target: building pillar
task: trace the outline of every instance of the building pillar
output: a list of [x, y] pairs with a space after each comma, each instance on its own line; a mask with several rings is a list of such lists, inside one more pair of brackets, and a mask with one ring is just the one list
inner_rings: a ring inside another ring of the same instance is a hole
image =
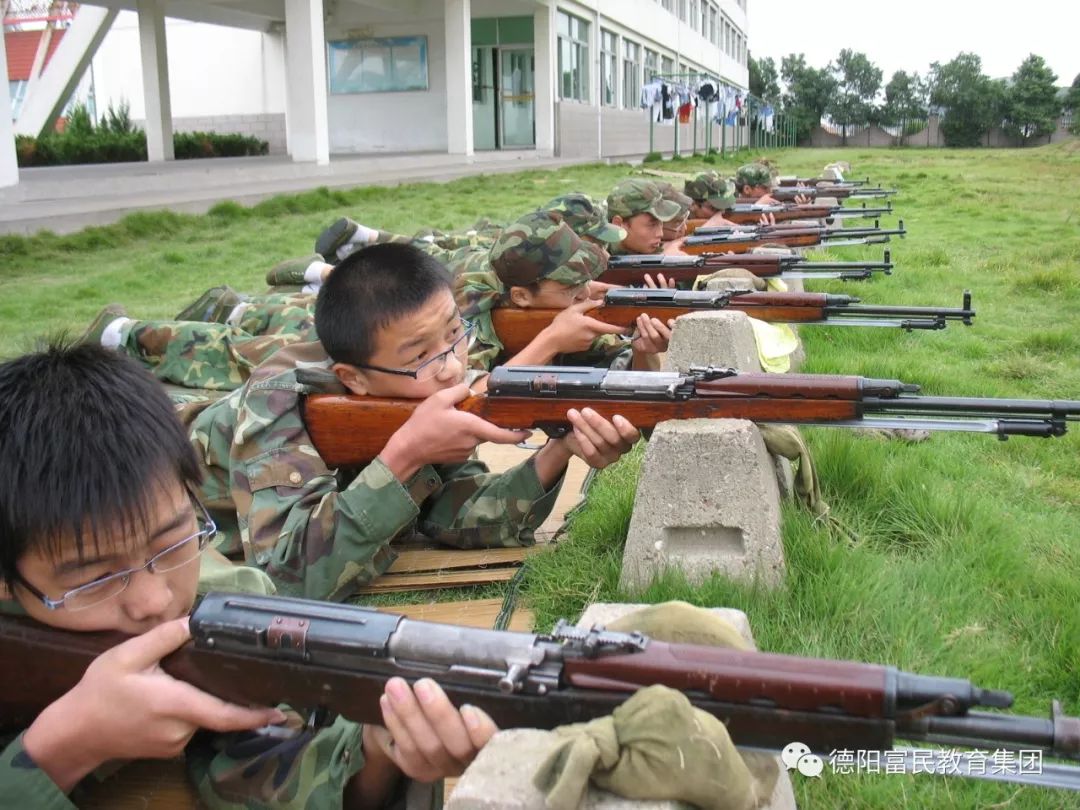
[[447, 107], [446, 118], [448, 153], [469, 156], [474, 154], [472, 102], [471, 0], [445, 0], [445, 66]]
[[285, 36], [286, 96], [286, 123], [288, 152], [295, 162], [314, 162], [320, 165], [329, 164], [329, 143], [327, 101], [326, 46], [323, 22], [324, 18], [323, 0], [285, 0], [286, 24]]
[[19, 181], [19, 176], [12, 118], [10, 114], [11, 104], [7, 66], [6, 49], [2, 32], [2, 26], [0, 26], [0, 111], [4, 111], [0, 116], [0, 188], [17, 185]]
[[556, 78], [557, 65], [556, 8], [554, 4], [540, 6], [534, 13], [535, 91], [535, 112], [536, 150], [540, 155], [554, 155], [556, 148], [556, 106], [558, 102]]
[[164, 12], [159, 0], [137, 0], [138, 22], [144, 95], [148, 161], [155, 162], [174, 160], [174, 151]]

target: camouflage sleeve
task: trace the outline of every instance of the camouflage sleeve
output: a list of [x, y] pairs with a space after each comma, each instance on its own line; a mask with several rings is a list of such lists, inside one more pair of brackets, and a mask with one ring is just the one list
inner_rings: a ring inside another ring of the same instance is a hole
[[434, 257], [444, 264], [448, 262], [456, 251], [446, 248], [434, 241], [428, 239], [402, 235], [380, 230], [374, 240], [374, 244], [395, 243], [410, 244]]
[[442, 479], [441, 485], [423, 505], [418, 527], [426, 535], [439, 542], [461, 548], [507, 547], [532, 545], [535, 541], [534, 532], [550, 514], [562, 483], [562, 477], [546, 492], [537, 477], [534, 460], [530, 458], [503, 473], [490, 473], [482, 463], [473, 460], [461, 465], [436, 467]]
[[[212, 810], [269, 810], [279, 808], [294, 810], [339, 810], [343, 805], [343, 796], [347, 783], [365, 765], [362, 750], [362, 725], [338, 717], [334, 723], [316, 731], [300, 731], [297, 736], [284, 740], [248, 733], [225, 735], [208, 734], [196, 736], [186, 750], [186, 762], [189, 775], [205, 805]], [[290, 711], [293, 724], [302, 728], [302, 718]]]
[[587, 351], [561, 355], [556, 360], [556, 365], [569, 365], [603, 367], [611, 368], [615, 370], [624, 370], [629, 368], [632, 355], [631, 340], [621, 335], [602, 335], [595, 340]]
[[469, 367], [475, 369], [490, 370], [503, 350], [503, 345], [494, 331], [490, 310], [467, 316], [477, 332], [475, 342], [469, 353]]
[[390, 541], [418, 517], [421, 503], [442, 483], [432, 467], [424, 467], [404, 486], [378, 458], [372, 462], [344, 489], [339, 491], [336, 477], [327, 470], [315, 475], [302, 461], [304, 454], [289, 453], [289, 448], [284, 448], [255, 458], [247, 466], [250, 506], [238, 516], [242, 536], [246, 536], [256, 555], [255, 563], [264, 567], [282, 595], [341, 602], [357, 588], [386, 571], [397, 556], [390, 548]]
[[21, 733], [0, 752], [0, 794], [3, 806], [15, 808], [33, 808], [37, 810], [76, 810], [76, 806], [68, 797], [33, 760], [25, 750], [22, 743]]

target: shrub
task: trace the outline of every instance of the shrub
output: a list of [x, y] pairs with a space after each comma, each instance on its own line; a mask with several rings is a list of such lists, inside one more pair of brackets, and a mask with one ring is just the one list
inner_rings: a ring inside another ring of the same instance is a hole
[[662, 159], [662, 153], [654, 151], [645, 155], [642, 161], [644, 163], [651, 163], [660, 162]]
[[[17, 161], [20, 167], [143, 161], [147, 159], [146, 134], [131, 122], [128, 104], [124, 101], [116, 111], [110, 106], [96, 128], [85, 106], [78, 103], [72, 107], [62, 132], [48, 133], [42, 137], [16, 136]], [[174, 133], [174, 152], [177, 159], [266, 155], [269, 143], [251, 136], [200, 132]]]

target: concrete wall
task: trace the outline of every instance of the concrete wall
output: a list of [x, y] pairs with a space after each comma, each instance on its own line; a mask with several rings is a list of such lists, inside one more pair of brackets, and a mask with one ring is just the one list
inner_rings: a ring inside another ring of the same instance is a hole
[[[284, 113], [266, 113], [268, 114], [173, 117], [173, 131], [177, 133], [186, 132], [207, 132], [249, 135], [268, 142], [270, 154], [286, 154], [286, 130]], [[134, 121], [138, 126], [145, 127], [145, 122], [140, 119]]]
[[339, 3], [326, 28], [327, 40], [346, 39], [350, 32], [360, 29], [364, 37], [427, 36], [428, 89], [416, 91], [328, 95], [328, 110], [331, 153], [362, 153], [428, 151], [446, 151], [448, 144], [446, 122], [445, 36], [441, 2], [422, 4], [420, 15], [404, 20], [400, 16], [370, 10], [354, 4]]
[[[855, 131], [847, 136], [847, 146], [860, 147], [880, 147], [901, 145], [901, 141], [875, 125]], [[902, 139], [903, 146], [940, 148], [946, 146], [938, 116], [929, 116], [927, 127]], [[996, 127], [983, 137], [980, 145], [992, 148], [1017, 148], [1025, 145], [1020, 138], [1009, 135]], [[818, 148], [830, 148], [843, 146], [842, 137], [818, 127], [811, 134], [811, 146]], [[1026, 145], [1034, 146], [1057, 142], [1073, 137], [1059, 119], [1057, 129], [1050, 135], [1034, 140]]]
[[[166, 28], [172, 113], [174, 118], [216, 116], [283, 114], [285, 109], [284, 86], [283, 45], [281, 36], [219, 26], [169, 19]], [[115, 109], [126, 100], [133, 119], [145, 119], [137, 14], [122, 11], [99, 49], [76, 94], [80, 100], [87, 101], [92, 79], [99, 116], [111, 104]]]

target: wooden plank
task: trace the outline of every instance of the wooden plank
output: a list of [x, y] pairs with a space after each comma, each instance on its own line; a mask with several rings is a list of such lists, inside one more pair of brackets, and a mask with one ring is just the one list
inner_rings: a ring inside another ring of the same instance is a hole
[[[503, 600], [499, 598], [487, 599], [378, 607], [381, 611], [400, 614], [413, 619], [488, 629], [492, 628], [502, 608]], [[530, 632], [535, 617], [530, 611], [520, 608], [515, 610], [507, 628], [524, 632]]]
[[401, 551], [398, 557], [388, 570], [388, 574], [415, 573], [518, 563], [536, 551], [536, 547], [516, 547], [510, 548], [476, 549], [465, 550], [457, 549], [418, 549]]
[[461, 571], [408, 574], [388, 574], [380, 577], [367, 586], [359, 589], [356, 593], [365, 594], [386, 593], [415, 590], [424, 590], [449, 587], [458, 587], [495, 582], [509, 581], [518, 572], [516, 567], [508, 568], [492, 568]]
[[99, 782], [89, 778], [72, 798], [81, 810], [145, 810], [150, 807], [156, 810], [192, 810], [205, 807], [199, 800], [195, 789], [188, 780], [183, 759], [164, 760], [136, 760], [125, 765], [115, 773]]

